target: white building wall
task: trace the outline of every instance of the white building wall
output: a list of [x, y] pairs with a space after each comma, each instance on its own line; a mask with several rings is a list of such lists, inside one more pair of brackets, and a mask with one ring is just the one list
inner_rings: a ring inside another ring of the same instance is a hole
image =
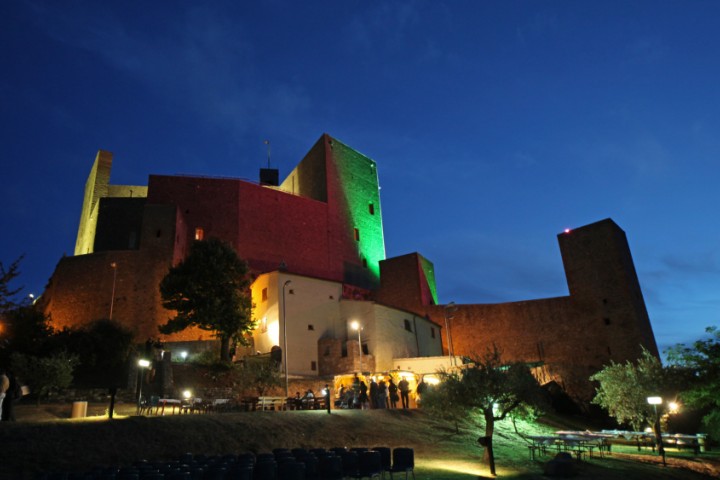
[[[260, 353], [269, 353], [273, 346], [280, 346], [287, 355], [289, 375], [318, 375], [318, 341], [322, 338], [334, 338], [344, 342], [357, 340], [359, 334], [349, 326], [356, 320], [361, 326], [360, 336], [368, 354], [374, 358], [374, 371], [385, 371], [394, 369], [393, 358], [443, 355], [439, 327], [425, 318], [368, 301], [342, 299], [342, 284], [277, 271], [258, 276], [251, 288], [254, 306], [254, 316], [259, 324], [253, 334], [254, 350]], [[287, 321], [287, 353], [284, 348], [283, 301], [283, 288], [287, 281], [291, 282], [284, 288], [285, 314]], [[363, 366], [363, 371], [371, 365], [369, 360]], [[406, 319], [409, 326], [406, 330]]]

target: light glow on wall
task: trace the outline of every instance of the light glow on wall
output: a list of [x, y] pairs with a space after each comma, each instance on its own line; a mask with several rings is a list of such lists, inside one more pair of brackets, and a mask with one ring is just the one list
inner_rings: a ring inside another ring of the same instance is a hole
[[267, 329], [267, 333], [269, 338], [272, 345], [279, 345], [280, 339], [279, 333], [280, 329], [279, 326], [279, 320], [275, 320], [268, 323]]

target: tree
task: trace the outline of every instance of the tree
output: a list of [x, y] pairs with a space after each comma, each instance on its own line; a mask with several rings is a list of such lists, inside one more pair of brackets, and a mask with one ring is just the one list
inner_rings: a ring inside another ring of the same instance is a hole
[[665, 452], [663, 447], [660, 420], [662, 406], [649, 404], [649, 397], [660, 396], [666, 396], [668, 386], [670, 382], [667, 373], [663, 368], [658, 357], [654, 356], [643, 347], [641, 357], [634, 363], [627, 361], [624, 365], [613, 362], [594, 375], [590, 379], [601, 383], [592, 402], [599, 405], [608, 411], [609, 415], [615, 418], [621, 423], [630, 423], [635, 430], [641, 430], [643, 426], [649, 423], [653, 426], [659, 453], [665, 465]]
[[239, 369], [239, 382], [246, 388], [253, 389], [258, 396], [263, 396], [268, 391], [281, 385], [281, 380], [277, 366], [274, 362], [269, 361], [265, 358], [254, 359], [250, 357], [246, 357], [243, 365], [235, 368]]
[[[52, 327], [50, 326], [48, 317], [41, 311], [30, 305], [22, 305], [10, 310], [5, 314], [6, 322], [6, 329], [2, 334], [4, 338], [7, 351], [33, 355], [40, 355], [45, 349], [45, 345], [54, 332]], [[4, 353], [1, 360], [7, 360]]]
[[76, 357], [78, 361], [74, 376], [74, 385], [89, 388], [109, 388], [125, 387], [128, 382], [128, 366], [129, 358], [133, 348], [133, 333], [128, 329], [116, 321], [107, 319], [98, 319], [78, 329], [66, 329], [58, 333], [49, 343], [48, 350], [58, 352], [66, 351]]
[[635, 363], [628, 361], [623, 364], [613, 362], [591, 377], [590, 380], [599, 382], [599, 386], [596, 390], [596, 395], [592, 402], [607, 410], [609, 415], [614, 418], [620, 423], [629, 423], [634, 430], [640, 430], [649, 423], [654, 423], [655, 416], [654, 409], [647, 401], [647, 397], [665, 394], [666, 375], [658, 358], [643, 348], [641, 356]]
[[503, 364], [500, 351], [494, 347], [461, 371], [441, 372], [442, 381], [423, 395], [423, 408], [429, 408], [431, 412], [438, 412], [444, 408], [447, 415], [455, 416], [464, 410], [466, 417], [473, 419], [475, 413], [481, 415], [486, 435], [477, 440], [485, 447], [483, 461], [490, 466], [491, 475], [495, 475], [495, 465], [492, 444], [495, 422], [503, 420], [525, 404], [539, 408], [546, 406], [545, 397], [539, 384], [527, 365], [517, 362]]
[[46, 397], [51, 393], [66, 388], [71, 384], [73, 377], [73, 370], [77, 362], [77, 357], [63, 352], [52, 356], [40, 357], [15, 353], [11, 357], [11, 366], [16, 376], [23, 382], [28, 385], [31, 391], [35, 395], [38, 405], [42, 398]]
[[683, 377], [688, 379], [688, 386], [680, 395], [683, 402], [692, 407], [707, 410], [707, 414], [703, 417], [703, 423], [714, 440], [720, 440], [720, 331], [715, 327], [709, 327], [705, 329], [711, 338], [698, 340], [689, 347], [683, 344], [679, 344], [667, 350], [667, 357], [672, 367], [683, 373]]
[[0, 316], [17, 306], [12, 297], [13, 297], [22, 290], [22, 286], [14, 289], [10, 288], [10, 284], [19, 274], [19, 265], [23, 257], [21, 256], [13, 262], [6, 268], [0, 260]]
[[221, 341], [221, 361], [230, 361], [230, 341], [237, 342], [246, 345], [245, 335], [255, 327], [252, 317], [252, 305], [249, 287], [248, 269], [247, 265], [230, 246], [217, 239], [211, 239], [204, 241], [195, 241], [191, 246], [189, 254], [184, 261], [171, 269], [161, 282], [160, 289], [165, 309], [176, 311], [176, 316], [158, 328], [162, 334], [169, 334], [181, 331], [192, 326], [214, 332]]

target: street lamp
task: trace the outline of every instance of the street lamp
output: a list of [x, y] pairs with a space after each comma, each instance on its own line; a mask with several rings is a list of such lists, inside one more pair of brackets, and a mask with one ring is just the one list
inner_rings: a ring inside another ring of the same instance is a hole
[[359, 356], [359, 368], [361, 375], [362, 373], [362, 351], [361, 336], [361, 332], [362, 328], [358, 321], [352, 321], [351, 323], [351, 327], [353, 330], [357, 330], [358, 334]]
[[289, 386], [288, 367], [288, 363], [287, 356], [288, 358], [287, 343], [287, 323], [286, 318], [285, 297], [285, 293], [286, 287], [292, 283], [291, 280], [286, 280], [284, 284], [282, 290], [282, 296], [283, 330], [283, 343], [284, 341], [283, 352], [284, 369], [285, 379], [285, 395], [287, 399], [289, 396]]
[[446, 336], [448, 344], [448, 353], [451, 361], [451, 365], [455, 364], [453, 347], [452, 342], [450, 327], [450, 322], [454, 317], [453, 315], [456, 310], [455, 302], [450, 302], [445, 306], [444, 311], [444, 316], [446, 328]]
[[658, 405], [662, 404], [662, 398], [658, 396], [647, 397], [648, 404], [653, 405], [655, 417], [654, 422], [654, 427], [656, 439], [656, 443], [658, 444], [658, 453], [662, 456], [663, 466], [666, 466], [666, 459], [665, 452], [662, 440], [662, 434], [660, 425], [660, 421], [658, 413], [657, 406]]
[[113, 276], [112, 293], [110, 307], [109, 316], [109, 320], [112, 320], [114, 301], [115, 295], [116, 279], [117, 267], [117, 263], [113, 261], [110, 265], [113, 270]]
[[150, 361], [143, 359], [138, 360], [139, 374], [139, 385], [138, 392], [137, 409], [137, 413], [139, 416], [141, 407], [142, 389], [143, 378], [142, 371], [143, 368], [148, 368], [150, 365]]

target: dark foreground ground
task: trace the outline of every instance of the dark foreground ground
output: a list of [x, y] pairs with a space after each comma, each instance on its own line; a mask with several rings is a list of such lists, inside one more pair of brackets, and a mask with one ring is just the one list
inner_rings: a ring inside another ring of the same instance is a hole
[[[252, 452], [268, 452], [275, 448], [406, 446], [415, 450], [417, 480], [465, 480], [490, 477], [488, 468], [481, 463], [482, 449], [476, 445], [479, 430], [466, 427], [457, 435], [455, 429], [436, 421], [421, 411], [381, 410], [370, 411], [338, 410], [329, 415], [323, 411], [255, 412], [217, 414], [172, 415], [144, 417], [134, 416], [134, 406], [122, 404], [111, 422], [105, 414], [107, 405], [89, 405], [88, 418], [70, 420], [71, 405], [20, 406], [17, 410], [18, 423], [0, 423], [0, 479], [32, 479], [40, 472], [54, 471], [81, 472], [96, 466], [124, 466], [141, 459], [154, 460], [173, 459], [186, 452], [209, 454]], [[689, 452], [669, 451], [668, 467], [662, 467], [655, 455], [648, 450], [639, 454], [634, 447], [615, 446], [611, 457], [589, 459], [578, 463], [576, 478], [620, 480], [661, 479], [694, 480], [720, 478], [720, 454], [712, 451], [695, 457]], [[529, 460], [527, 442], [508, 423], [500, 425], [494, 437], [498, 477], [513, 479], [544, 479], [543, 466], [552, 456]], [[555, 427], [522, 423], [517, 425], [521, 433], [532, 434], [553, 431]]]

